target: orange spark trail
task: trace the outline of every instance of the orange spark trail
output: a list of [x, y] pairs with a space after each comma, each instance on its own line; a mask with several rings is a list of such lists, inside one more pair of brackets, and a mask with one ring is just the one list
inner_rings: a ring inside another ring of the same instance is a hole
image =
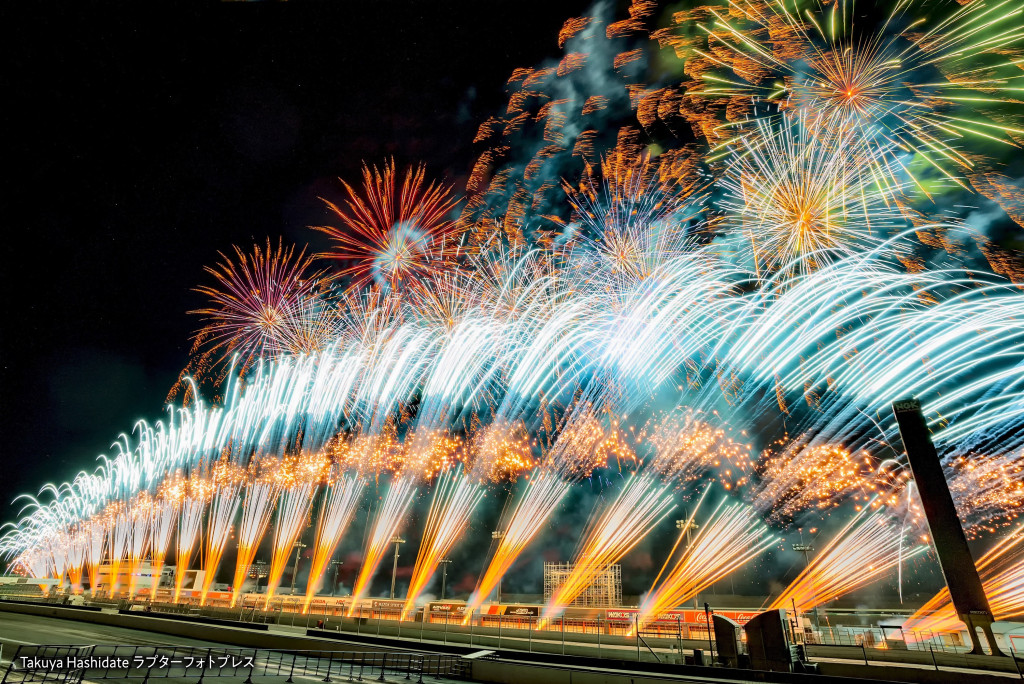
[[[752, 507], [739, 503], [727, 504], [727, 499], [723, 499], [700, 528], [699, 532], [666, 575], [659, 587], [657, 577], [640, 607], [639, 622], [641, 626], [657, 618], [661, 613], [677, 607], [767, 550], [777, 539], [758, 518]], [[692, 525], [703, 500], [709, 490], [705, 490], [692, 515], [685, 522], [675, 546], [679, 545]], [[666, 563], [671, 561], [674, 549]]]
[[325, 495], [317, 525], [316, 540], [314, 544], [314, 554], [303, 605], [303, 612], [306, 612], [313, 597], [320, 587], [323, 574], [329, 560], [349, 525], [366, 482], [353, 476], [346, 476], [331, 484]]
[[817, 554], [799, 575], [770, 605], [770, 609], [789, 609], [795, 601], [799, 609], [808, 610], [833, 600], [868, 583], [895, 568], [904, 560], [925, 551], [926, 547], [920, 546], [901, 554], [901, 534], [888, 515], [881, 513], [869, 513], [871, 506], [866, 506]]
[[511, 516], [510, 520], [499, 541], [498, 546], [485, 572], [466, 604], [465, 613], [468, 618], [489, 597], [502, 577], [508, 570], [568, 493], [570, 485], [551, 472], [545, 470], [539, 472], [531, 479]]
[[654, 475], [632, 475], [615, 500], [589, 529], [577, 554], [574, 569], [546, 604], [542, 616], [542, 624], [557, 616], [601, 574], [611, 565], [620, 560], [674, 508], [667, 484], [659, 484]]
[[352, 592], [353, 599], [348, 611], [348, 618], [353, 615], [358, 605], [358, 601], [367, 594], [371, 582], [385, 553], [390, 546], [411, 504], [416, 490], [412, 478], [402, 476], [393, 481], [378, 513], [363, 562]]
[[[979, 559], [977, 567], [993, 613], [997, 620], [1006, 620], [1024, 614], [1024, 548], [1021, 544], [1024, 540], [1024, 524], [1002, 539]], [[967, 629], [954, 610], [948, 588], [944, 588], [911, 616], [903, 625], [906, 631], [950, 632]]]
[[403, 618], [414, 608], [417, 599], [432, 578], [440, 561], [463, 535], [469, 523], [470, 517], [484, 496], [483, 488], [464, 475], [449, 472], [439, 478], [431, 505], [403, 611]]

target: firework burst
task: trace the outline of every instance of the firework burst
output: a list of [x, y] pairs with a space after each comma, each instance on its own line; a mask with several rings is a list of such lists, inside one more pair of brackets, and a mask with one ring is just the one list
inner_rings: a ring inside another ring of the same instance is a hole
[[394, 160], [384, 163], [383, 168], [364, 166], [362, 187], [359, 191], [343, 181], [347, 196], [343, 205], [327, 202], [328, 206], [341, 222], [341, 227], [328, 226], [318, 227], [334, 242], [334, 249], [320, 256], [342, 262], [338, 274], [350, 278], [354, 287], [361, 287], [374, 282], [396, 288], [402, 283], [445, 268], [455, 256], [449, 243], [454, 224], [449, 217], [456, 204], [451, 187], [435, 182], [426, 183], [426, 168], [422, 166], [407, 169], [400, 184]]
[[221, 264], [205, 269], [216, 281], [216, 285], [202, 286], [196, 290], [209, 298], [209, 306], [191, 312], [204, 317], [204, 324], [194, 337], [197, 348], [226, 360], [237, 353], [244, 368], [260, 357], [275, 357], [295, 344], [294, 321], [311, 297], [320, 273], [307, 276], [313, 262], [303, 249], [296, 254], [294, 246], [286, 249], [280, 241], [275, 249], [268, 239], [265, 247], [254, 246], [252, 254], [247, 254], [235, 246], [236, 261], [223, 254]]

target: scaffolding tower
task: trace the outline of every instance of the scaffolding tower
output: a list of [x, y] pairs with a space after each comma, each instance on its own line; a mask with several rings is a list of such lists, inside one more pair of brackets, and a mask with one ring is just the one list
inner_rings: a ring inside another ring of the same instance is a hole
[[[621, 565], [615, 564], [608, 567], [604, 570], [593, 574], [593, 581], [572, 601], [567, 605], [582, 607], [616, 607], [622, 604]], [[544, 562], [544, 598], [545, 604], [563, 586], [568, 578], [577, 568], [577, 563]]]

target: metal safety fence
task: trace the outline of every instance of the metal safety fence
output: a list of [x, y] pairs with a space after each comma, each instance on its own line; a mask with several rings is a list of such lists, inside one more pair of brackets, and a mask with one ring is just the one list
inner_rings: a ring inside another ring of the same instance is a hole
[[419, 683], [426, 677], [436, 680], [461, 678], [463, 674], [461, 658], [453, 655], [401, 652], [291, 651], [250, 648], [215, 648], [140, 646], [43, 646], [23, 645], [18, 647], [3, 675], [0, 684], [19, 684], [23, 682], [148, 681], [164, 679], [201, 683], [210, 678], [251, 683], [258, 677], [263, 681], [282, 681], [289, 684], [298, 679], [315, 678], [323, 682], [342, 681], [386, 681], [390, 678]]

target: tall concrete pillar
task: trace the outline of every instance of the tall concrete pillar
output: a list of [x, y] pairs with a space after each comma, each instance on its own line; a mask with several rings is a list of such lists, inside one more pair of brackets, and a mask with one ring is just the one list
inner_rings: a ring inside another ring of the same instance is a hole
[[932, 441], [918, 400], [912, 398], [893, 402], [892, 406], [920, 497], [935, 550], [957, 615], [967, 625], [973, 648], [971, 653], [984, 654], [976, 629], [981, 628], [987, 639], [992, 655], [1003, 655], [996, 644], [991, 625], [994, 619], [943, 472], [942, 466]]

